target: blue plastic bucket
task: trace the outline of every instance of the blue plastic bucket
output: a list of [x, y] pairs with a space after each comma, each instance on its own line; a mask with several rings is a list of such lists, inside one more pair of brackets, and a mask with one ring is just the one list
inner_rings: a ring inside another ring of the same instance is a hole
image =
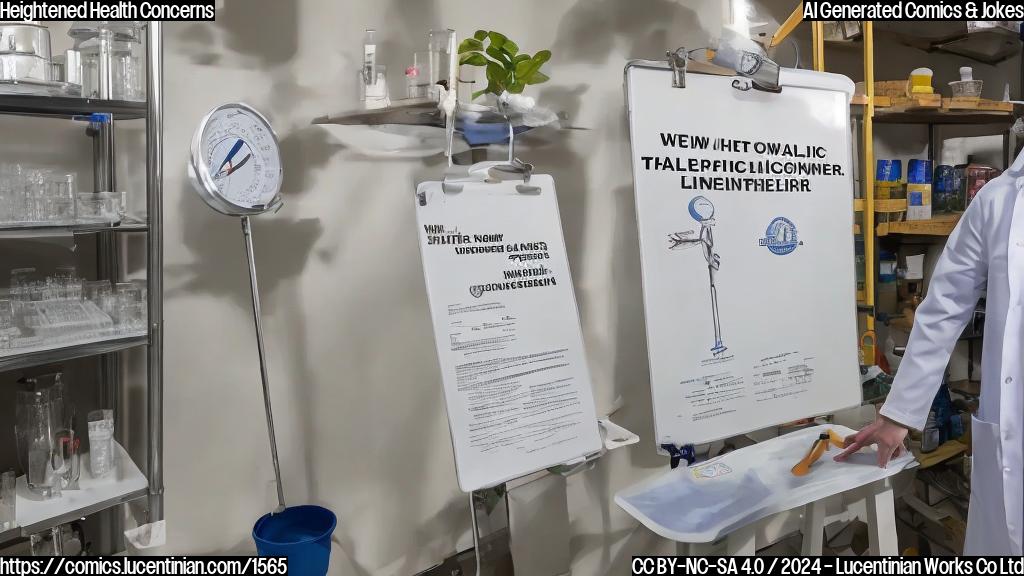
[[328, 509], [313, 505], [303, 505], [287, 508], [279, 514], [267, 514], [260, 518], [253, 527], [253, 534], [259, 556], [286, 556], [288, 560], [288, 573], [297, 576], [321, 576], [327, 573], [330, 557], [331, 537], [337, 523], [336, 515]]

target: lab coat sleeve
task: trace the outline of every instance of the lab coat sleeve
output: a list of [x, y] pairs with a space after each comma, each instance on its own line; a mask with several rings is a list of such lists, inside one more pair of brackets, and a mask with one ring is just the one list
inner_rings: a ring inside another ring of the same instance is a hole
[[973, 312], [985, 288], [987, 276], [987, 252], [984, 240], [985, 205], [979, 198], [969, 206], [957, 227], [951, 235], [933, 273], [926, 297], [916, 311], [914, 324], [904, 358], [900, 364], [890, 392], [879, 414], [913, 429], [923, 429], [934, 397], [942, 381], [952, 350]]

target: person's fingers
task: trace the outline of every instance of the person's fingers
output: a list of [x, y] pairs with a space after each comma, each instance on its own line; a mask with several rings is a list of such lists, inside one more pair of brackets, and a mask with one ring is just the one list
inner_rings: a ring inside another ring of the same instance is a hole
[[905, 448], [902, 444], [902, 443], [897, 445], [893, 454], [892, 458], [898, 458], [903, 455]]
[[834, 460], [840, 462], [844, 461], [852, 454], [864, 447], [864, 443], [852, 437], [846, 440], [847, 447], [839, 454], [834, 457]]
[[881, 444], [877, 444], [878, 462], [878, 466], [881, 468], [886, 468], [887, 464], [890, 460], [897, 447], [885, 446]]
[[861, 433], [859, 432], [849, 435], [844, 438], [844, 445], [849, 446], [856, 442], [858, 435]]

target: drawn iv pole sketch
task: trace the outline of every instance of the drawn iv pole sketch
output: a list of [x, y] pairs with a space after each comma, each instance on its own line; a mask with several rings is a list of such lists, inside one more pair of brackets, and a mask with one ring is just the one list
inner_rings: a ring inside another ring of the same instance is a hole
[[700, 244], [708, 267], [710, 286], [710, 294], [714, 331], [714, 345], [711, 349], [713, 356], [719, 356], [728, 349], [723, 343], [722, 338], [715, 276], [720, 267], [720, 257], [714, 250], [714, 241], [712, 229], [715, 223], [714, 218], [714, 204], [704, 196], [697, 196], [690, 201], [688, 208], [690, 216], [701, 225], [698, 237], [693, 238], [693, 231], [669, 234], [670, 249], [686, 249]]

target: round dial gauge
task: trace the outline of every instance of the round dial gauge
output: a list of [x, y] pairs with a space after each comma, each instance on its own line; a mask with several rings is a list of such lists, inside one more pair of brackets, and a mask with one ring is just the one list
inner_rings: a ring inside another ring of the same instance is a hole
[[203, 118], [194, 135], [191, 147], [190, 178], [199, 195], [214, 209], [229, 215], [245, 215], [262, 213], [280, 206], [279, 194], [282, 182], [282, 171], [279, 145], [276, 135], [266, 118], [250, 106], [240, 103], [233, 103], [217, 107]]

